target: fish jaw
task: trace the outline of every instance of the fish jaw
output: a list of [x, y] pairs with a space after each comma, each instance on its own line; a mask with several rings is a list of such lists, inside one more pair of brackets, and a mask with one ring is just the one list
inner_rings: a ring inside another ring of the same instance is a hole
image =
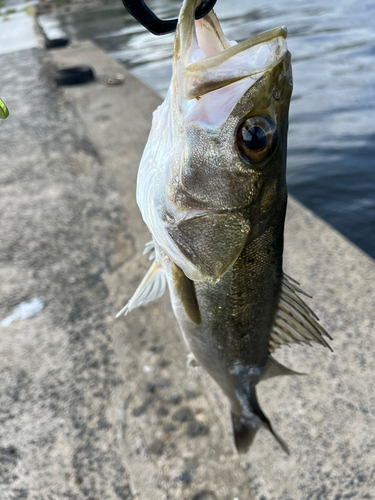
[[[141, 163], [138, 179], [137, 200], [144, 218], [155, 240], [169, 258], [178, 265], [190, 280], [216, 283], [237, 259], [249, 238], [253, 238], [260, 226], [259, 217], [263, 218], [278, 201], [279, 187], [286, 197], [285, 180], [285, 164], [287, 117], [290, 95], [290, 59], [284, 42], [286, 33], [284, 29], [279, 29], [238, 45], [231, 45], [225, 38], [213, 11], [201, 20], [194, 21], [195, 6], [200, 2], [184, 1], [176, 33], [172, 82], [165, 102], [154, 114], [152, 129]], [[243, 161], [238, 152], [235, 139], [236, 131], [243, 120], [253, 115], [267, 115], [273, 120], [278, 132], [279, 142], [271, 160], [254, 166]], [[238, 60], [230, 67], [232, 60], [249, 50], [247, 56], [258, 47], [264, 52], [264, 47], [269, 45], [270, 63], [254, 72], [252, 66], [238, 73]], [[196, 62], [197, 52], [204, 55], [202, 60]], [[198, 89], [202, 96], [191, 97]]]
[[[183, 121], [203, 121], [211, 125], [217, 125], [223, 123], [236, 103], [243, 94], [266, 70], [279, 61], [286, 52], [286, 40], [287, 32], [285, 27], [277, 28], [237, 44], [235, 41], [228, 41], [225, 37], [214, 11], [209, 12], [205, 17], [199, 20], [195, 20], [195, 9], [200, 4], [200, 0], [185, 0], [180, 12], [179, 20], [176, 31], [173, 59], [173, 79], [172, 84], [175, 109], [180, 108], [180, 114]], [[212, 94], [205, 100], [204, 95], [220, 89], [226, 90]], [[229, 90], [224, 88], [239, 81], [240, 83]], [[252, 82], [241, 80], [251, 78]], [[215, 112], [215, 108], [220, 108], [220, 112]]]

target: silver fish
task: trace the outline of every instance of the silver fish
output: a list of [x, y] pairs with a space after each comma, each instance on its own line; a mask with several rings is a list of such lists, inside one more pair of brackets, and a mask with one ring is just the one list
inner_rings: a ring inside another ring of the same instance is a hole
[[139, 169], [136, 200], [154, 240], [146, 248], [154, 262], [134, 295], [119, 315], [162, 295], [168, 285], [174, 312], [188, 346], [196, 360], [216, 381], [230, 400], [235, 444], [240, 453], [248, 449], [259, 427], [267, 427], [287, 453], [288, 447], [276, 434], [257, 402], [256, 386], [259, 381], [273, 376], [296, 373], [277, 362], [270, 354], [283, 343], [316, 341], [328, 347], [325, 330], [316, 322], [317, 318], [299, 296], [299, 285], [282, 271], [283, 233], [287, 199], [287, 190], [285, 177], [289, 104], [292, 90], [292, 73], [289, 53], [286, 46], [286, 28], [278, 28], [237, 44], [226, 39], [213, 11], [197, 22], [193, 15], [200, 0], [185, 0], [181, 10], [175, 36], [172, 81], [165, 101], [154, 113], [152, 127]]

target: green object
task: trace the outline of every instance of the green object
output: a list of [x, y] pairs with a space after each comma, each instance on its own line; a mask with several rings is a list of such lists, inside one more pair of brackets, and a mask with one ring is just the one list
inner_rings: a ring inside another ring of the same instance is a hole
[[9, 115], [9, 111], [7, 107], [4, 102], [0, 99], [0, 119], [6, 119]]

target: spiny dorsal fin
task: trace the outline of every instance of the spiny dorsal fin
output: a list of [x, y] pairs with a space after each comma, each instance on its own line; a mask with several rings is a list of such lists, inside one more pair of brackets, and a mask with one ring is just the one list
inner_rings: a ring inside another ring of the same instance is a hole
[[303, 373], [297, 372], [290, 369], [286, 367], [280, 363], [270, 356], [269, 355], [267, 362], [263, 371], [260, 379], [263, 380], [277, 376], [286, 375], [306, 375]]
[[116, 318], [117, 318], [122, 314], [127, 315], [132, 310], [140, 306], [141, 305], [154, 300], [162, 296], [164, 293], [166, 285], [166, 276], [160, 264], [155, 260], [148, 271], [132, 297], [123, 309], [117, 313]]
[[174, 287], [177, 294], [183, 306], [188, 317], [197, 325], [201, 324], [201, 317], [198, 304], [196, 295], [195, 290], [194, 282], [187, 277], [184, 273], [177, 265], [173, 263], [172, 266], [172, 278]]
[[277, 348], [284, 344], [297, 343], [306, 343], [310, 345], [313, 342], [317, 342], [326, 347], [332, 350], [324, 337], [332, 339], [322, 326], [317, 322], [318, 318], [302, 299], [297, 294], [298, 292], [310, 297], [298, 287], [299, 283], [284, 274], [282, 282], [282, 287], [278, 305], [278, 309], [275, 318], [274, 325], [271, 332], [270, 345], [270, 351], [272, 352]]

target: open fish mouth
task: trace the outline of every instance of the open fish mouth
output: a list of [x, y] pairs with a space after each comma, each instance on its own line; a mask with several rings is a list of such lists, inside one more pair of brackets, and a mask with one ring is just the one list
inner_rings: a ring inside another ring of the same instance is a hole
[[287, 31], [285, 27], [276, 28], [240, 43], [227, 40], [213, 11], [200, 20], [195, 20], [195, 9], [199, 4], [201, 0], [185, 0], [181, 10], [176, 35], [174, 54], [174, 73], [178, 79], [179, 94], [185, 100], [198, 99], [207, 94], [244, 80], [241, 85], [234, 86], [236, 91], [227, 93], [232, 104], [236, 103], [243, 93], [268, 70], [277, 64], [287, 52], [286, 41]]
[[[249, 209], [260, 194], [263, 184], [261, 168], [243, 163], [237, 148], [237, 131], [251, 113], [268, 122], [263, 115], [268, 116], [277, 137], [283, 137], [283, 127], [287, 125], [287, 118], [280, 114], [282, 108], [288, 105], [291, 85], [285, 83], [290, 71], [285, 28], [277, 28], [237, 44], [227, 40], [213, 11], [200, 20], [195, 20], [195, 10], [201, 0], [184, 0], [176, 29], [171, 86], [164, 102], [154, 114], [153, 124], [148, 143], [144, 152], [138, 175], [137, 200], [146, 223], [159, 247], [191, 280], [216, 283], [233, 264], [241, 253], [250, 233]], [[267, 155], [270, 147], [268, 141], [264, 147]], [[265, 132], [257, 121], [256, 129]], [[258, 153], [262, 145], [254, 147]]]

